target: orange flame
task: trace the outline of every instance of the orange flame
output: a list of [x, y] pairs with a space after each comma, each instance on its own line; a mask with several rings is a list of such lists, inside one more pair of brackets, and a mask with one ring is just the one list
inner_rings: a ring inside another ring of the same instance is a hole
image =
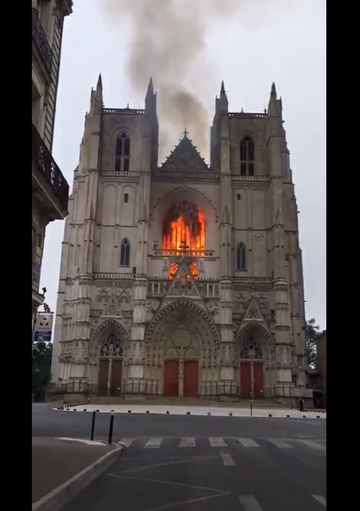
[[[164, 234], [162, 245], [164, 249], [181, 251], [182, 246], [185, 241], [186, 251], [192, 252], [205, 249], [205, 217], [199, 210], [198, 218], [196, 224], [191, 225], [187, 224], [183, 215], [180, 215], [177, 220], [170, 222], [170, 227], [169, 232]], [[195, 228], [192, 227], [195, 225]]]
[[[162, 245], [163, 249], [178, 251], [180, 254], [183, 248], [192, 255], [203, 255], [199, 252], [198, 254], [195, 252], [205, 250], [205, 216], [197, 207], [197, 212], [196, 219], [193, 218], [191, 223], [186, 217], [186, 212], [180, 210], [177, 219], [172, 221], [167, 222], [166, 227], [164, 230]], [[169, 273], [169, 280], [173, 279], [177, 270], [177, 266], [176, 263], [171, 263]], [[193, 262], [190, 266], [190, 270], [194, 278], [198, 279], [197, 263]]]

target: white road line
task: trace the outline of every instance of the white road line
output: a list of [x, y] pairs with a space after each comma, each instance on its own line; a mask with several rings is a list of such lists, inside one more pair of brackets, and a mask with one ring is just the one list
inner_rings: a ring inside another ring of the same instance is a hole
[[230, 454], [225, 452], [221, 452], [220, 455], [222, 459], [224, 465], [227, 466], [235, 466], [235, 463], [233, 459]]
[[292, 448], [293, 446], [281, 440], [277, 439], [266, 439], [274, 445], [279, 448]]
[[125, 447], [128, 447], [137, 439], [131, 438], [124, 438], [120, 440], [121, 441], [117, 443]]
[[195, 438], [182, 438], [180, 443], [179, 447], [195, 447]]
[[145, 444], [144, 448], [159, 448], [163, 441], [163, 439], [161, 438], [152, 438]]
[[299, 442], [307, 446], [308, 447], [320, 450], [326, 450], [326, 447], [315, 442], [310, 440], [296, 440]]
[[209, 440], [211, 447], [227, 447], [227, 445], [222, 438], [209, 438]]
[[83, 443], [87, 445], [98, 446], [102, 446], [107, 444], [104, 442], [87, 440], [87, 439], [70, 438], [66, 437], [58, 437], [54, 439], [56, 440], [71, 441]]
[[262, 511], [261, 507], [253, 495], [246, 495], [242, 496], [239, 496], [239, 500], [242, 506], [244, 511]]
[[326, 508], [326, 500], [323, 496], [319, 495], [312, 495], [315, 500], [316, 500]]
[[245, 447], [260, 447], [260, 445], [256, 443], [256, 442], [251, 439], [247, 438], [237, 438], [238, 441]]

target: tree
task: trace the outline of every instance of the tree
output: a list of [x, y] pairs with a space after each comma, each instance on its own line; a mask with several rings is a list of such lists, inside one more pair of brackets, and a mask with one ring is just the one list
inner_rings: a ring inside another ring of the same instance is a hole
[[316, 324], [316, 320], [313, 318], [306, 322], [306, 343], [308, 359], [309, 366], [313, 369], [317, 368], [316, 367], [317, 361], [317, 346], [316, 339], [319, 334], [320, 327]]
[[35, 401], [41, 401], [45, 400], [46, 394], [46, 389], [51, 377], [51, 369], [52, 349], [53, 347], [51, 342], [38, 341], [33, 343], [32, 354], [32, 392]]

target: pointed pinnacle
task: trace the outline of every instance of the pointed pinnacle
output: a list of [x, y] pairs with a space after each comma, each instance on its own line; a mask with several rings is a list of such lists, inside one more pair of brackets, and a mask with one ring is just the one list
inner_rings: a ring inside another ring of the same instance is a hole
[[224, 82], [223, 80], [221, 83], [221, 93], [225, 93], [225, 89]]
[[275, 95], [275, 97], [277, 93], [276, 90], [275, 82], [272, 83], [271, 91], [271, 95]]

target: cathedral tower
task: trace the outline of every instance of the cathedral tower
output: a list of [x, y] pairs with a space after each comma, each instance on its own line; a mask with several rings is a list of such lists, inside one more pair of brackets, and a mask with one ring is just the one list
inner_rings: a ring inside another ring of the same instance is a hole
[[303, 277], [298, 233], [297, 210], [282, 115], [282, 103], [272, 85], [268, 109], [263, 113], [230, 112], [224, 82], [216, 100], [214, 120], [211, 129], [211, 160], [208, 166], [193, 144], [187, 131], [162, 166], [158, 167], [158, 137], [157, 98], [151, 79], [146, 93], [144, 110], [104, 108], [100, 75], [96, 89], [91, 92], [90, 110], [86, 117], [79, 164], [74, 173], [74, 182], [64, 236], [52, 370], [54, 392], [66, 393], [68, 400], [79, 393], [135, 399], [153, 396], [224, 399], [275, 398], [284, 400], [312, 396], [306, 388], [306, 362]]

